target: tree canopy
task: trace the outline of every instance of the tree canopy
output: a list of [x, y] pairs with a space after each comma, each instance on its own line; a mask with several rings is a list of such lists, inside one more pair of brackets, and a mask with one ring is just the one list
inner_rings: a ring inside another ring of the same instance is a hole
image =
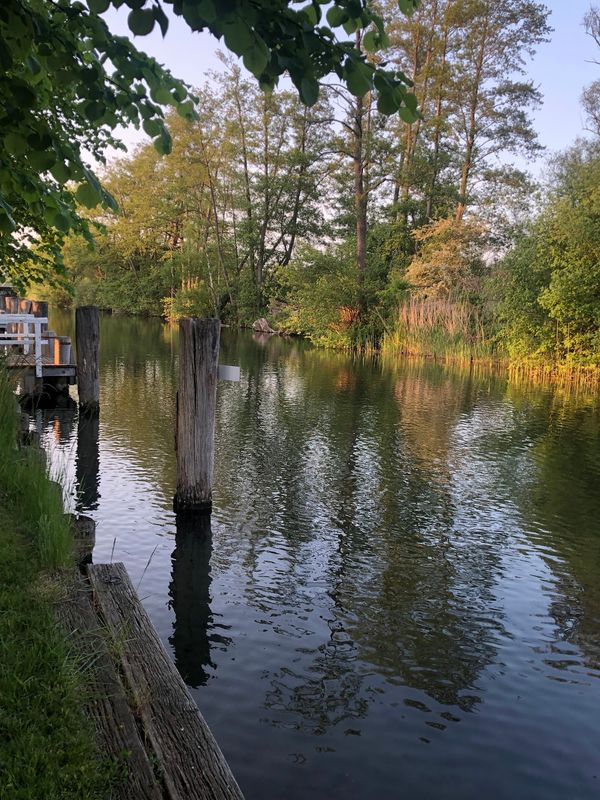
[[[71, 230], [91, 239], [88, 223], [78, 212], [78, 205], [117, 207], [94, 173], [93, 163], [105, 163], [108, 147], [123, 147], [114, 131], [120, 126], [142, 126], [160, 153], [169, 153], [172, 139], [164, 122], [164, 108], [173, 106], [182, 117], [195, 119], [197, 102], [187, 86], [151, 57], [138, 50], [128, 38], [112, 34], [101, 13], [124, 4], [123, 0], [87, 0], [87, 6], [76, 0], [6, 0], [0, 7], [0, 252], [4, 277], [19, 282], [27, 269], [27, 279], [44, 277], [58, 268], [63, 237]], [[366, 0], [338, 0], [323, 13], [323, 3], [316, 0], [296, 9], [286, 0], [164, 0], [176, 15], [181, 15], [193, 31], [207, 30], [238, 55], [266, 90], [274, 87], [287, 71], [305, 104], [311, 107], [318, 100], [320, 79], [332, 73], [356, 96], [375, 91], [379, 110], [385, 114], [400, 113], [407, 122], [417, 119], [417, 102], [405, 73], [368, 54], [388, 45], [383, 20]], [[161, 0], [124, 0], [130, 9], [128, 24], [133, 35], [146, 36], [157, 24], [165, 35], [169, 24]], [[397, 0], [400, 10], [409, 14], [418, 4], [419, 0]], [[363, 29], [362, 48], [343, 37]]]

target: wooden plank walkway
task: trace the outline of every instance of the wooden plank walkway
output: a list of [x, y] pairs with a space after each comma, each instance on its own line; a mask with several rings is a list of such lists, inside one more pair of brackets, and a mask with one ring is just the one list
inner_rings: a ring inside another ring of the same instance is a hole
[[164, 648], [139, 599], [123, 564], [87, 565], [87, 575], [76, 578], [68, 595], [58, 608], [57, 616], [72, 638], [75, 647], [92, 670], [94, 690], [93, 698], [87, 709], [98, 730], [99, 742], [104, 752], [121, 762], [128, 751], [126, 779], [115, 796], [122, 800], [243, 800], [243, 795], [205, 720]]
[[[65, 377], [72, 378], [74, 384], [77, 373], [77, 368], [75, 364], [56, 364], [52, 356], [42, 356], [42, 373], [43, 377]], [[18, 370], [25, 372], [35, 372], [35, 356], [32, 354], [14, 353], [8, 353], [5, 363], [8, 368]]]
[[91, 683], [90, 700], [85, 707], [85, 711], [94, 724], [101, 752], [112, 759], [123, 779], [116, 790], [115, 797], [119, 800], [137, 799], [152, 800], [163, 800], [163, 793], [155, 776], [113, 660], [110, 655], [106, 640], [102, 633], [100, 622], [94, 609], [89, 583], [76, 571], [66, 596], [58, 606], [56, 613], [59, 622], [68, 632], [79, 662], [85, 670]]

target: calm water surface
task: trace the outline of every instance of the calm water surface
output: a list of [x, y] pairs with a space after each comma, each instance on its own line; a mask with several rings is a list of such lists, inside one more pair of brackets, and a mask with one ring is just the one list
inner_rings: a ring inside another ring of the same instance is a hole
[[[173, 430], [177, 367], [177, 332], [157, 322], [105, 317], [102, 323], [100, 430], [65, 412], [47, 415], [42, 424], [55, 467], [68, 477], [72, 504], [98, 520], [95, 561], [123, 560], [162, 638], [216, 736], [248, 800], [402, 797], [406, 798], [585, 799], [600, 796], [600, 413], [598, 400], [553, 390], [512, 386], [505, 377], [457, 371], [433, 365], [364, 363], [278, 339], [262, 341], [224, 331], [221, 362], [241, 364], [242, 382], [219, 384], [214, 514], [204, 529], [186, 530], [170, 511], [175, 481]], [[55, 317], [54, 328], [63, 334], [73, 329], [70, 317]]]

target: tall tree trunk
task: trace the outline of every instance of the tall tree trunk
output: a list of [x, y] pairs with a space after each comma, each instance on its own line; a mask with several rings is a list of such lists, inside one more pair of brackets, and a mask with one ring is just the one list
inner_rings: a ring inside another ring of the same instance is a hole
[[249, 245], [249, 261], [252, 277], [255, 273], [254, 221], [253, 220], [252, 203], [248, 160], [247, 139], [245, 121], [241, 101], [241, 96], [239, 82], [239, 70], [235, 73], [234, 98], [240, 131], [244, 177], [244, 192], [246, 204], [246, 216], [248, 225]]
[[294, 197], [293, 209], [289, 225], [290, 233], [290, 238], [287, 244], [284, 243], [284, 256], [281, 262], [282, 265], [287, 265], [291, 259], [294, 249], [298, 225], [298, 220], [301, 204], [302, 192], [305, 176], [307, 171], [306, 156], [307, 135], [308, 123], [308, 109], [304, 107], [302, 118], [302, 123], [300, 139], [300, 149], [301, 159]]
[[433, 209], [440, 168], [439, 163], [443, 119], [442, 114], [444, 98], [444, 88], [446, 76], [446, 69], [449, 35], [449, 25], [445, 19], [443, 32], [442, 43], [440, 71], [437, 94], [435, 100], [434, 128], [432, 142], [432, 161], [431, 174], [428, 189], [426, 203], [426, 217], [429, 222], [433, 217]]
[[459, 189], [459, 198], [456, 209], [455, 218], [457, 222], [461, 222], [467, 207], [467, 198], [469, 186], [469, 180], [473, 165], [474, 150], [477, 136], [477, 119], [484, 62], [488, 40], [489, 18], [486, 14], [481, 33], [481, 37], [475, 64], [475, 72], [473, 84], [469, 99], [468, 120], [466, 132], [466, 139], [465, 152], [461, 170]]
[[[365, 311], [364, 282], [366, 266], [367, 212], [367, 194], [365, 190], [365, 164], [364, 151], [365, 147], [364, 134], [365, 103], [363, 96], [355, 99], [354, 110], [354, 121], [353, 128], [354, 132], [353, 153], [354, 185], [354, 204], [356, 220], [356, 258], [358, 293], [358, 307], [359, 317]], [[355, 41], [357, 49], [361, 50], [361, 33], [357, 31]]]

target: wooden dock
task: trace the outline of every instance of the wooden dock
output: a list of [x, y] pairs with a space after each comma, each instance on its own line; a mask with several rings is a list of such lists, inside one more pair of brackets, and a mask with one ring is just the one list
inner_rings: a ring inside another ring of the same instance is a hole
[[48, 321], [48, 303], [18, 298], [14, 293], [6, 294], [10, 289], [2, 288], [0, 292], [0, 353], [5, 354], [5, 363], [8, 368], [18, 373], [23, 394], [32, 395], [42, 392], [44, 388], [60, 392], [77, 382], [77, 367], [75, 362], [71, 339], [49, 330]]
[[[58, 620], [70, 637], [77, 656], [85, 665], [92, 684], [92, 690], [86, 709], [95, 726], [101, 750], [123, 769], [119, 771], [124, 777], [114, 789], [114, 797], [123, 800], [243, 800], [243, 796], [224, 757], [190, 693], [165, 650], [138, 597], [123, 564], [87, 565], [85, 574], [76, 574], [64, 599], [57, 608]], [[232, 724], [236, 712], [232, 707]]]

